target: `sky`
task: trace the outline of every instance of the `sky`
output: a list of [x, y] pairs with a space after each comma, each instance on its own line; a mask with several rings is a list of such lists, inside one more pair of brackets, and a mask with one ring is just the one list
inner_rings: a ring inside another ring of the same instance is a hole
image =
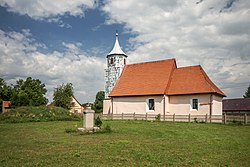
[[250, 83], [250, 1], [246, 0], [130, 0], [76, 0], [72, 1], [66, 0], [0, 0], [0, 76], [9, 84], [14, 84], [19, 79], [25, 79], [30, 76], [35, 79], [39, 79], [45, 84], [48, 91], [46, 97], [52, 102], [54, 89], [60, 85], [68, 83], [73, 83], [75, 97], [82, 103], [93, 102], [97, 92], [104, 89], [104, 70], [106, 66], [106, 55], [112, 50], [115, 40], [115, 32], [118, 31], [120, 44], [124, 52], [128, 55], [127, 63], [135, 63], [175, 58], [179, 67], [201, 65], [213, 82], [230, 98], [240, 98], [245, 92]]

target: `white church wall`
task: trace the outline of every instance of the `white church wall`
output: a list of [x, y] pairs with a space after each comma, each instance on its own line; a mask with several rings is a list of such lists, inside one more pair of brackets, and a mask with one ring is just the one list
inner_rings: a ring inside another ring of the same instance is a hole
[[222, 97], [217, 95], [213, 95], [213, 99], [212, 104], [213, 102], [212, 109], [212, 115], [222, 115], [222, 100], [223, 98]]
[[[163, 114], [163, 96], [137, 96], [133, 97], [114, 97], [113, 100], [113, 114], [129, 113], [144, 114], [146, 113], [151, 114]], [[155, 101], [155, 110], [148, 110], [147, 104], [147, 100], [150, 99], [154, 99]]]
[[[169, 114], [184, 115], [189, 115], [187, 114], [196, 115], [203, 115], [210, 114], [210, 94], [199, 94], [195, 95], [183, 95], [173, 96], [169, 96]], [[220, 99], [216, 97], [215, 101], [214, 99], [213, 101], [212, 108], [212, 115], [221, 115], [222, 111], [222, 107], [221, 109], [220, 107], [222, 103], [218, 100]], [[192, 109], [191, 105], [192, 107], [191, 100], [194, 99], [198, 99], [198, 110]], [[217, 110], [214, 113], [213, 111]]]

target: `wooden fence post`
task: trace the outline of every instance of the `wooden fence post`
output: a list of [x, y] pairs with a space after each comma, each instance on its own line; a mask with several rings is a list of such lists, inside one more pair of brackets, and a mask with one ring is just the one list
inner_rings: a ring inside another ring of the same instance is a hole
[[122, 113], [122, 121], [123, 119], [123, 111]]
[[244, 124], [247, 125], [247, 113], [245, 113], [244, 118]]
[[189, 112], [188, 119], [189, 124], [191, 121], [191, 116]]
[[146, 113], [146, 120], [148, 120], [148, 113]]
[[135, 113], [134, 111], [133, 118], [135, 121]]
[[207, 123], [207, 121], [208, 115], [206, 113], [205, 118], [205, 123]]
[[224, 123], [225, 125], [227, 121], [226, 117], [226, 113], [225, 112], [223, 116], [224, 118], [223, 119]]
[[173, 115], [173, 122], [175, 122], [175, 112]]

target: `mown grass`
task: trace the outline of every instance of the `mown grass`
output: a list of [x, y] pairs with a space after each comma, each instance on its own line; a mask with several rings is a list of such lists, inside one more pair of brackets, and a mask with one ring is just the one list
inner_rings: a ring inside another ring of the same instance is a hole
[[112, 129], [111, 133], [90, 134], [82, 135], [75, 133], [66, 133], [64, 129], [82, 126], [81, 122], [62, 121], [60, 122], [39, 122], [8, 124], [10, 123], [0, 124], [0, 166], [250, 166], [250, 126], [239, 126], [233, 125], [211, 124], [182, 123], [160, 122], [134, 121], [103, 121], [105, 127], [108, 123]]

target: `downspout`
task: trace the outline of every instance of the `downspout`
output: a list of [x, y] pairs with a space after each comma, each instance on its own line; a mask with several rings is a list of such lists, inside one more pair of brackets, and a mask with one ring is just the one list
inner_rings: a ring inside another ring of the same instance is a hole
[[112, 109], [112, 118], [113, 116], [113, 98], [111, 98], [111, 103], [112, 107], [111, 105]]
[[165, 95], [163, 95], [163, 116], [164, 116], [163, 120], [165, 121]]
[[210, 110], [210, 114], [209, 112], [210, 117], [210, 121], [211, 123], [212, 111], [212, 96], [214, 95], [210, 94], [210, 104], [209, 102]]

